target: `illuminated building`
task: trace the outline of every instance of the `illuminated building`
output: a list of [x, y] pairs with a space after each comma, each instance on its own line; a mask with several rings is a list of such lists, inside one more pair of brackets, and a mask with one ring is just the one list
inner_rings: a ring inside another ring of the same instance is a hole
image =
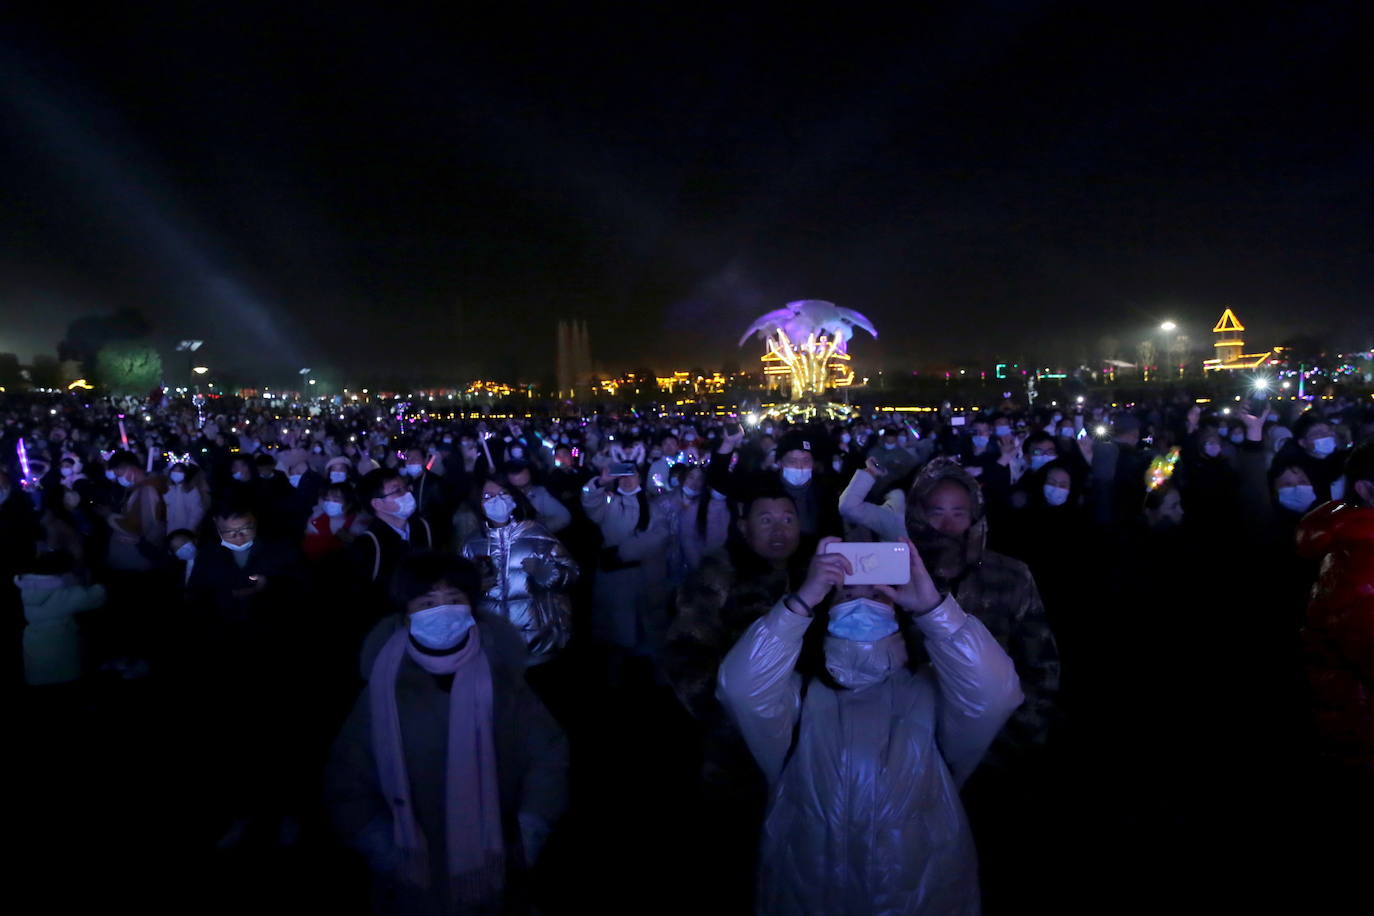
[[509, 396], [514, 392], [512, 386], [497, 382], [477, 380], [471, 383], [467, 390], [467, 395], [483, 395], [501, 397]]
[[755, 334], [765, 342], [765, 353], [762, 358], [765, 379], [771, 391], [780, 388], [784, 380], [788, 382], [792, 400], [822, 395], [829, 390], [850, 386], [855, 378], [846, 347], [855, 327], [863, 328], [876, 338], [877, 333], [870, 321], [860, 313], [823, 300], [799, 300], [787, 304], [785, 308], [765, 314], [755, 321], [740, 339], [739, 346]]
[[1243, 352], [1245, 344], [1241, 335], [1245, 329], [1231, 309], [1227, 307], [1212, 331], [1219, 336], [1215, 343], [1216, 357], [1203, 362], [1204, 371], [1252, 370], [1266, 365], [1280, 348], [1276, 348], [1260, 353], [1247, 354]]
[[670, 376], [656, 376], [657, 386], [665, 393], [694, 394], [719, 394], [724, 392], [729, 380], [719, 372], [712, 372], [709, 376], [698, 374], [694, 376], [688, 371], [674, 371]]

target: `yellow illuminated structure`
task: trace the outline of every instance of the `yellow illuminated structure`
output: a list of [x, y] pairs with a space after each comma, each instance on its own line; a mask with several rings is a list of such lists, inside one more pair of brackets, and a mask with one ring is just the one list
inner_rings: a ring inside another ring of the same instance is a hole
[[827, 390], [852, 386], [855, 375], [846, 349], [856, 326], [876, 337], [877, 333], [870, 321], [860, 313], [839, 307], [825, 300], [798, 300], [789, 303], [782, 309], [763, 315], [753, 323], [740, 339], [741, 347], [750, 336], [756, 335], [765, 342], [765, 353], [762, 358], [765, 380], [769, 390], [778, 390], [786, 379], [790, 384], [790, 397], [795, 400], [824, 395]]
[[1203, 367], [1205, 371], [1253, 370], [1263, 366], [1272, 358], [1278, 348], [1260, 353], [1243, 353], [1245, 345], [1242, 335], [1245, 329], [1231, 308], [1226, 308], [1213, 330], [1218, 336], [1215, 345], [1216, 358], [1204, 360]]
[[514, 389], [509, 385], [492, 381], [477, 380], [471, 383], [467, 390], [467, 395], [486, 395], [503, 397], [511, 395]]
[[665, 393], [709, 394], [724, 393], [728, 380], [719, 372], [712, 372], [709, 376], [698, 374], [693, 376], [691, 372], [678, 370], [667, 376], [656, 376], [657, 387]]
[[827, 389], [848, 387], [853, 384], [855, 375], [849, 364], [850, 354], [837, 350], [838, 340], [824, 336], [808, 335], [807, 339], [799, 345], [792, 342], [784, 330], [779, 330], [766, 339], [767, 350], [761, 360], [768, 390], [775, 391], [780, 389], [784, 381], [790, 381], [792, 396], [797, 399], [809, 394], [823, 394]]

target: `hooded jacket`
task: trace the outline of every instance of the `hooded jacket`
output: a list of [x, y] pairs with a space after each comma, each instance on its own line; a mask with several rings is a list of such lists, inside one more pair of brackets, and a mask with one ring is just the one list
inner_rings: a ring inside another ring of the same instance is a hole
[[1297, 548], [1302, 556], [1321, 559], [1321, 571], [1311, 594], [1304, 637], [1306, 665], [1323, 752], [1342, 763], [1360, 768], [1374, 778], [1374, 509], [1333, 500], [1308, 513], [1297, 528]]
[[[1037, 587], [1026, 563], [987, 549], [987, 524], [986, 509], [978, 483], [952, 458], [936, 458], [924, 468], [913, 483], [907, 502], [907, 528], [941, 592], [953, 595], [963, 611], [977, 618], [1010, 656], [1016, 668], [1025, 698], [986, 757], [991, 765], [1004, 765], [1026, 752], [1045, 745], [1057, 713], [1056, 702], [1060, 684], [1060, 656]], [[925, 514], [926, 499], [944, 481], [954, 481], [969, 491], [972, 499], [972, 525], [958, 542], [942, 536], [932, 528]]]
[[[979, 906], [976, 853], [958, 791], [1022, 697], [1012, 662], [982, 625], [949, 596], [931, 612], [914, 619], [932, 663], [917, 670], [902, 666], [862, 689], [839, 689], [816, 677], [806, 683], [796, 668], [805, 633], [815, 619], [791, 613], [781, 601], [750, 627], [725, 658], [719, 673], [719, 698], [732, 715], [769, 783], [769, 804], [762, 838], [757, 911], [768, 914], [978, 914]], [[835, 665], [860, 664], [861, 652], [828, 653], [827, 665], [837, 680], [848, 680]]]
[[[547, 660], [567, 644], [571, 627], [571, 603], [566, 591], [578, 577], [578, 567], [562, 543], [536, 521], [512, 521], [503, 527], [490, 527], [466, 540], [462, 551], [463, 557], [475, 561], [480, 557], [489, 557], [496, 577], [481, 599], [482, 610], [508, 620], [519, 630], [527, 645], [531, 664]], [[525, 568], [526, 561], [533, 561], [531, 571]]]

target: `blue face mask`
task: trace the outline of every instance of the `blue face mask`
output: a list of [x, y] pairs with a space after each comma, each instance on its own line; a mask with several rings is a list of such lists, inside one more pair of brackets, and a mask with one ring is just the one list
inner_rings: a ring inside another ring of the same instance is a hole
[[1299, 485], [1287, 487], [1280, 487], [1277, 492], [1280, 505], [1287, 510], [1297, 513], [1302, 513], [1307, 511], [1315, 501], [1315, 492], [1313, 487], [1309, 485]]
[[859, 598], [837, 604], [830, 611], [828, 631], [833, 636], [860, 642], [876, 642], [898, 631], [898, 625], [892, 608], [871, 598]]
[[990, 440], [988, 436], [984, 435], [973, 435], [971, 438], [974, 447], [981, 450], [987, 446]]
[[1062, 506], [1067, 502], [1071, 490], [1047, 484], [1043, 488], [1044, 497], [1048, 505], [1053, 506]]
[[409, 619], [409, 632], [416, 642], [428, 649], [439, 651], [455, 648], [475, 622], [470, 607], [463, 605], [441, 605], [416, 612]]
[[1030, 466], [1032, 470], [1038, 470], [1050, 463], [1054, 461], [1056, 456], [1048, 455], [1033, 454], [1030, 458]]

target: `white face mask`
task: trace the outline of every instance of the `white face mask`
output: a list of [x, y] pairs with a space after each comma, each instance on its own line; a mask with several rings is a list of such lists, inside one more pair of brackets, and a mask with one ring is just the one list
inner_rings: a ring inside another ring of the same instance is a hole
[[168, 475], [173, 482], [179, 484], [184, 482], [186, 476], [184, 472], [180, 471], [173, 471]]
[[416, 503], [414, 495], [408, 492], [398, 497], [394, 498], [395, 508], [391, 510], [391, 514], [403, 519], [407, 519], [412, 515], [416, 508]]
[[1075, 428], [1071, 427], [1062, 427], [1060, 430], [1060, 436], [1064, 438], [1072, 438], [1075, 436], [1076, 432]]
[[1336, 438], [1329, 436], [1317, 439], [1312, 441], [1312, 449], [1315, 454], [1324, 457], [1333, 454], [1336, 448]]
[[63, 466], [61, 469], [61, 476], [65, 478], [74, 476], [75, 472], [75, 468], [70, 466]]
[[1230, 437], [1230, 441], [1234, 444], [1240, 444], [1244, 442], [1245, 436], [1243, 432], [1233, 432]]
[[812, 475], [812, 469], [786, 467], [782, 469], [782, 475], [785, 482], [794, 487], [799, 487], [808, 483]]
[[249, 540], [242, 544], [232, 544], [222, 539], [220, 544], [224, 547], [234, 552], [241, 552], [249, 550], [254, 545], [254, 540]]
[[343, 471], [329, 471], [329, 478], [332, 483], [344, 483], [347, 479], [347, 472]]
[[196, 545], [190, 542], [186, 542], [175, 550], [175, 556], [180, 560], [188, 562], [196, 556]]
[[1011, 434], [1011, 427], [1005, 426], [998, 426], [994, 428], [995, 435], [999, 438], [1005, 437]]
[[338, 517], [342, 515], [344, 507], [341, 502], [334, 500], [329, 500], [322, 503], [322, 509], [326, 516], [331, 517]]
[[1030, 457], [1030, 466], [1032, 470], [1038, 470], [1055, 460], [1055, 456], [1049, 455], [1041, 455], [1035, 454]]
[[247, 475], [242, 472], [233, 472], [231, 476], [233, 480], [242, 482], [247, 479]]
[[1221, 452], [1221, 444], [1216, 441], [1208, 441], [1204, 446], [1204, 451], [1207, 456], [1212, 457], [1217, 457]]
[[428, 649], [442, 651], [456, 647], [475, 623], [470, 607], [465, 605], [441, 605], [416, 612], [409, 619], [409, 630], [411, 637], [418, 643]]
[[106, 479], [113, 482], [116, 478], [115, 471], [108, 469], [104, 471]]
[[124, 488], [131, 488], [134, 484], [133, 479], [120, 476], [116, 478], [117, 483]]
[[409, 476], [418, 477], [423, 473], [423, 464], [411, 464], [409, 463], [405, 465], [405, 471]]
[[840, 437], [841, 443], [846, 444], [851, 443], [851, 434], [847, 433], [842, 433]]
[[1343, 476], [1332, 482], [1330, 489], [1331, 500], [1343, 500], [1346, 490], [1346, 477]]
[[1053, 506], [1063, 506], [1067, 501], [1070, 494], [1070, 490], [1066, 488], [1045, 484], [1043, 488], [1044, 497], [1048, 505]]
[[490, 521], [498, 525], [506, 523], [511, 517], [515, 509], [515, 500], [508, 494], [502, 494], [483, 502], [483, 512]]
[[290, 485], [294, 488], [298, 488], [303, 476], [299, 474], [294, 475], [289, 475], [288, 478]]

